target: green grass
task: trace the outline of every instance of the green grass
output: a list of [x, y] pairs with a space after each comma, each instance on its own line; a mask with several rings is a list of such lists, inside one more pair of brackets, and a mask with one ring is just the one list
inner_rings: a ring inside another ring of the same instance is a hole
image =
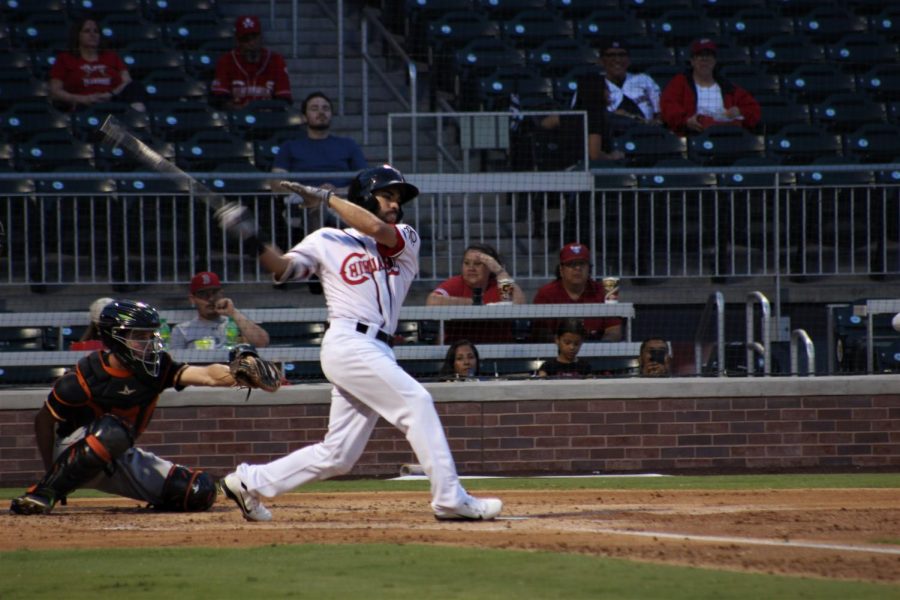
[[659, 598], [670, 600], [775, 599], [856, 600], [900, 598], [900, 586], [739, 573], [636, 563], [614, 559], [535, 552], [466, 549], [410, 545], [277, 545], [246, 549], [120, 549], [104, 551], [20, 551], [0, 554], [0, 599], [64, 598], [68, 600], [110, 598], [254, 599], [258, 598], [411, 599], [522, 600], [560, 598], [565, 600]]

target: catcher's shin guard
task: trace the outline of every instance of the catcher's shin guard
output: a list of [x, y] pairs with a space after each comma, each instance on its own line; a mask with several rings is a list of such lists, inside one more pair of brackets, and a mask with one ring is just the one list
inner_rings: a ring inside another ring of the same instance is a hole
[[215, 503], [217, 492], [217, 487], [212, 477], [205, 472], [199, 470], [193, 471], [181, 465], [173, 465], [165, 481], [160, 501], [153, 505], [155, 509], [165, 511], [190, 512], [196, 512], [208, 510]]
[[28, 491], [32, 494], [47, 498], [51, 509], [56, 500], [77, 489], [95, 477], [132, 446], [132, 438], [127, 425], [114, 415], [107, 414], [97, 419], [89, 426], [87, 435], [64, 451], [57, 459], [42, 479]]

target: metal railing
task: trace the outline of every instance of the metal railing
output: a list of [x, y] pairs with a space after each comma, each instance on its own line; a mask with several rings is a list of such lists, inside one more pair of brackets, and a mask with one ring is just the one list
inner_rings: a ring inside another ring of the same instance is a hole
[[702, 374], [704, 361], [703, 352], [703, 346], [708, 340], [711, 329], [715, 335], [715, 346], [717, 353], [717, 375], [722, 377], [725, 373], [725, 304], [724, 295], [717, 291], [709, 296], [702, 312], [694, 337], [695, 374]]
[[799, 347], [802, 342], [806, 359], [806, 373], [815, 375], [815, 350], [813, 341], [805, 330], [801, 329], [796, 329], [791, 333], [790, 348], [790, 371], [792, 375], [797, 376], [800, 374], [799, 363]]

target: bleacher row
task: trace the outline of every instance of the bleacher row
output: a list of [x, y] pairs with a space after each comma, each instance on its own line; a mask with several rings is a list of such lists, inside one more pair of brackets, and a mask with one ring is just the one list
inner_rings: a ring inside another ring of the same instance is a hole
[[[892, 162], [900, 154], [894, 141], [900, 130], [900, 67], [897, 43], [900, 39], [900, 4], [862, 0], [840, 0], [828, 3], [790, 0], [408, 0], [403, 15], [393, 15], [392, 29], [405, 37], [410, 52], [428, 65], [433, 86], [447, 93], [458, 110], [506, 110], [514, 93], [522, 110], [553, 110], [567, 108], [579, 76], [594, 69], [603, 43], [612, 38], [624, 39], [629, 48], [632, 71], [649, 73], [662, 88], [688, 65], [690, 41], [705, 37], [713, 38], [719, 47], [717, 58], [723, 76], [749, 90], [762, 105], [763, 119], [752, 137], [739, 141], [742, 150], [717, 161], [728, 165], [739, 157], [764, 155], [783, 164], [798, 164], [844, 156], [863, 162]], [[655, 164], [655, 158], [686, 158], [700, 164], [710, 164], [687, 149], [674, 135], [658, 134], [663, 157], [650, 152], [636, 156], [626, 151], [626, 164], [640, 166]], [[543, 141], [540, 134], [535, 143], [551, 145], [549, 152], [537, 150], [534, 169], [559, 169], [560, 140]], [[613, 121], [611, 130], [615, 143], [628, 134], [629, 121]], [[382, 12], [390, 18], [390, 3], [382, 2]], [[625, 149], [630, 139], [616, 144], [615, 149]]]
[[[163, 155], [189, 170], [269, 170], [280, 142], [298, 133], [303, 119], [298, 110], [281, 102], [263, 102], [238, 112], [216, 111], [208, 105], [208, 90], [218, 56], [233, 47], [233, 22], [220, 16], [212, 0], [36, 0], [25, 2], [8, 1], [0, 5], [0, 171], [45, 171], [93, 168], [102, 171], [130, 171], [138, 166], [119, 153], [98, 144], [96, 131], [106, 114], [114, 114]], [[122, 103], [99, 104], [73, 114], [57, 110], [48, 102], [48, 73], [58, 53], [66, 48], [70, 22], [88, 10], [97, 15], [104, 44], [119, 54], [146, 96], [146, 112], [139, 112]]]

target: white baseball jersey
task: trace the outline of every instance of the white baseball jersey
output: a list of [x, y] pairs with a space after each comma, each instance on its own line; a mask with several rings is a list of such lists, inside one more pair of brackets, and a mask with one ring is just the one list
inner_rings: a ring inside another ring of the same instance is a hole
[[305, 279], [315, 274], [320, 278], [326, 298], [329, 319], [354, 319], [377, 327], [391, 335], [396, 329], [401, 306], [418, 271], [418, 259], [420, 239], [416, 231], [407, 224], [396, 224], [399, 243], [393, 248], [380, 245], [372, 238], [354, 229], [321, 228], [311, 233], [285, 254], [292, 259], [292, 266], [279, 281]]
[[627, 95], [641, 110], [645, 119], [650, 120], [660, 112], [660, 88], [650, 76], [643, 73], [638, 74], [628, 73], [621, 88], [607, 79], [606, 84], [609, 91], [609, 101], [608, 110], [614, 113]]

